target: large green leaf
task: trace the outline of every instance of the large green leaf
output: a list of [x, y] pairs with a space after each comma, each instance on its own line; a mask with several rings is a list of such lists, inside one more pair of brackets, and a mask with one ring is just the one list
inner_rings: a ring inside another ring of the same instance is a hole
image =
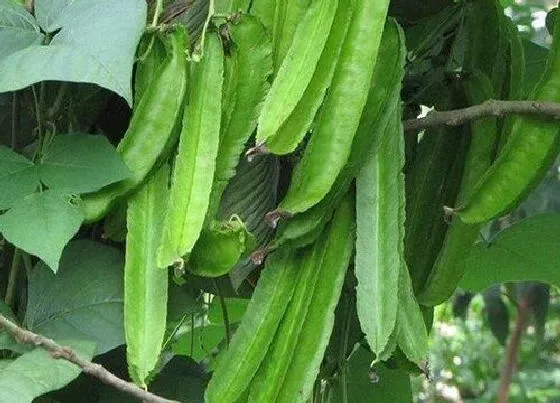
[[[209, 355], [219, 344], [226, 337], [226, 327], [223, 315], [222, 307], [218, 297], [214, 297], [209, 307], [207, 320], [195, 322], [195, 328], [181, 336], [173, 348], [175, 354], [189, 356], [196, 361], [200, 361]], [[231, 326], [241, 321], [246, 310], [249, 300], [237, 298], [227, 298], [223, 300], [228, 314], [228, 324]]]
[[[12, 45], [12, 53], [0, 52], [0, 92], [17, 90], [41, 81], [51, 80], [94, 83], [118, 93], [132, 106], [131, 76], [136, 47], [146, 22], [146, 2], [142, 0], [123, 0], [116, 2], [109, 0], [88, 1], [84, 0], [37, 0], [34, 5], [36, 18], [39, 25], [48, 35], [50, 41], [47, 46], [30, 41], [31, 33], [18, 41], [18, 46]], [[18, 11], [19, 20], [29, 21], [29, 16], [22, 14], [22, 10], [11, 6]], [[37, 28], [32, 20], [26, 24], [26, 32]], [[29, 46], [22, 48], [25, 38]], [[2, 0], [3, 7], [8, 7], [6, 0]], [[16, 21], [9, 26], [18, 26]]]
[[0, 145], [0, 188], [3, 190], [0, 193], [0, 209], [6, 209], [12, 207], [15, 203], [31, 193], [35, 192], [40, 183], [37, 168], [32, 162], [23, 156], [16, 153], [7, 147]]
[[466, 261], [466, 272], [460, 283], [460, 287], [468, 291], [479, 292], [494, 284], [510, 281], [539, 281], [560, 286], [560, 272], [558, 268], [560, 256], [560, 214], [548, 213], [534, 216], [515, 224], [501, 232], [487, 244], [483, 242], [476, 243]]
[[130, 173], [125, 163], [105, 136], [95, 136], [84, 134], [70, 134], [55, 137], [52, 143], [37, 165], [32, 161], [4, 146], [0, 145], [0, 186], [3, 190], [0, 194], [0, 209], [6, 209], [12, 207], [25, 197], [35, 192], [41, 183], [51, 188], [62, 189], [69, 193], [83, 193], [95, 191], [109, 184], [125, 179]]
[[525, 71], [523, 87], [523, 95], [526, 97], [538, 82], [544, 72], [548, 55], [548, 49], [528, 40], [523, 40], [523, 44], [525, 55]]
[[83, 220], [82, 210], [69, 200], [69, 196], [62, 194], [55, 190], [48, 190], [43, 192], [33, 194], [25, 198], [17, 205], [0, 217], [0, 231], [7, 240], [19, 248], [42, 259], [55, 273], [58, 269], [60, 256], [64, 247], [77, 232]]
[[341, 402], [344, 395], [343, 388], [346, 388], [346, 401], [350, 402], [373, 403], [379, 402], [406, 403], [413, 401], [409, 375], [406, 371], [398, 369], [389, 369], [383, 364], [378, 364], [371, 368], [370, 365], [374, 358], [373, 354], [363, 347], [359, 347], [349, 358], [347, 370], [346, 385], [343, 385], [341, 379], [337, 380], [329, 397], [329, 402]]
[[27, 12], [23, 6], [7, 0], [2, 0], [0, 3], [0, 45], [0, 57], [6, 57], [13, 53], [18, 51], [31, 45], [36, 45], [40, 43], [43, 37], [39, 27], [31, 14]]
[[125, 179], [130, 173], [125, 163], [105, 136], [96, 136], [84, 134], [69, 134], [67, 135], [57, 136], [42, 158], [38, 168], [41, 181], [50, 188], [64, 188], [66, 192], [81, 193], [93, 192], [109, 184]]
[[[31, 402], [37, 397], [47, 392], [61, 388], [78, 376], [81, 371], [76, 365], [62, 359], [54, 359], [48, 351], [38, 348], [24, 354], [10, 363], [0, 371], [0, 401], [22, 403]], [[84, 341], [61, 342], [71, 347], [83, 358], [90, 360], [95, 350], [95, 343]]]
[[97, 342], [97, 353], [100, 354], [110, 350], [124, 342], [123, 311], [123, 274], [124, 258], [122, 252], [112, 247], [86, 240], [72, 241], [62, 255], [60, 269], [56, 275], [41, 262], [36, 266], [29, 281], [27, 306], [24, 325], [31, 330], [55, 339], [83, 339]]

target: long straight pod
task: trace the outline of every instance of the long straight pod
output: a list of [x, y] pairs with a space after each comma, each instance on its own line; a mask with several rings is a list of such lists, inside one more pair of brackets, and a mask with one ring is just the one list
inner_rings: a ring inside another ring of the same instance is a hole
[[330, 219], [333, 212], [349, 189], [352, 182], [372, 152], [380, 134], [384, 132], [394, 109], [400, 107], [399, 103], [401, 88], [401, 81], [403, 77], [406, 51], [404, 33], [396, 21], [392, 18], [387, 20], [379, 51], [378, 61], [375, 67], [366, 104], [363, 110], [358, 128], [353, 140], [349, 159], [339, 174], [328, 194], [318, 203], [304, 212], [298, 214], [281, 224], [277, 232], [276, 239], [270, 247], [277, 247], [285, 243], [300, 247], [312, 242], [316, 239]]
[[230, 179], [235, 175], [240, 156], [249, 138], [255, 129], [262, 104], [270, 86], [267, 80], [272, 73], [272, 47], [264, 27], [255, 17], [248, 15], [241, 15], [227, 25], [233, 42], [229, 63], [233, 64], [228, 86], [224, 96], [221, 133], [210, 207], [208, 214], [210, 218], [214, 218], [222, 194]]
[[338, 0], [314, 0], [309, 7], [298, 26], [286, 56], [283, 61], [273, 82], [270, 91], [267, 96], [259, 120], [257, 135], [257, 143], [261, 143], [276, 132], [292, 112], [303, 95], [314, 74], [315, 68], [327, 41], [337, 8]]
[[[429, 306], [434, 306], [444, 302], [454, 291], [465, 270], [466, 259], [470, 250], [480, 233], [480, 224], [466, 224], [456, 217], [453, 221], [445, 236], [445, 241], [427, 279], [423, 289], [418, 298], [421, 304]], [[460, 192], [457, 198], [459, 202], [468, 198], [477, 182], [489, 168], [498, 137], [498, 127], [496, 118], [490, 117], [471, 122], [471, 139], [462, 175]], [[493, 97], [492, 82], [483, 72], [473, 71], [463, 86], [470, 105], [477, 105]]]
[[[490, 168], [478, 183], [470, 198], [461, 206], [455, 210], [465, 223], [482, 223], [501, 216], [517, 206], [524, 196], [537, 185], [549, 170], [560, 150], [560, 127], [557, 122], [546, 121], [535, 117], [519, 116], [514, 122], [505, 144]], [[556, 13], [556, 21], [552, 44], [544, 74], [540, 81], [530, 95], [529, 100], [560, 102], [560, 28], [560, 13]]]
[[360, 323], [372, 352], [378, 357], [385, 349], [395, 326], [398, 302], [399, 266], [401, 262], [403, 249], [398, 246], [403, 243], [404, 229], [404, 217], [401, 211], [404, 207], [404, 175], [402, 171], [404, 164], [404, 141], [400, 117], [400, 104], [395, 110], [392, 118], [375, 151], [356, 179], [357, 194], [356, 198], [357, 228], [355, 270], [357, 281], [357, 310]]
[[185, 107], [181, 135], [173, 172], [172, 180], [160, 246], [158, 250], [158, 265], [163, 268], [180, 260], [191, 251], [200, 234], [208, 207], [215, 169], [219, 143], [223, 70], [223, 50], [220, 38], [214, 33], [209, 33], [205, 41], [204, 57], [194, 68], [189, 96], [189, 105]]
[[301, 161], [296, 168], [287, 195], [280, 205], [279, 210], [294, 214], [308, 209], [320, 201], [328, 192], [349, 157], [353, 139], [359, 124], [361, 115], [366, 102], [377, 56], [389, 4], [388, 0], [361, 0], [356, 2], [355, 9], [328, 95], [325, 99], [315, 128]]
[[163, 222], [169, 173], [169, 167], [166, 163], [128, 200], [127, 219], [126, 254], [124, 274], [124, 320], [129, 373], [134, 382], [144, 387], [147, 378], [156, 365], [161, 351], [166, 325], [168, 281], [168, 271], [158, 269], [156, 261], [157, 244]]
[[85, 216], [84, 222], [94, 222], [104, 217], [117, 199], [133, 191], [144, 181], [148, 174], [162, 159], [162, 155], [168, 147], [173, 135], [175, 126], [182, 113], [186, 87], [187, 71], [185, 53], [187, 38], [185, 30], [177, 27], [172, 33], [162, 37], [167, 48], [167, 60], [157, 72], [147, 87], [134, 110], [132, 118], [124, 137], [117, 147], [117, 151], [121, 156], [131, 172], [131, 176], [124, 180], [106, 187], [97, 192], [84, 195], [81, 204]]
[[217, 367], [213, 374], [205, 394], [205, 401], [209, 403], [234, 403], [243, 394], [262, 362], [271, 343], [294, 291], [294, 285], [297, 281], [299, 270], [299, 254], [293, 249], [284, 248], [272, 254], [268, 257], [265, 268], [259, 280], [240, 325], [233, 337], [228, 349], [221, 358]]
[[311, 396], [315, 380], [319, 372], [321, 363], [334, 325], [334, 319], [335, 309], [338, 302], [354, 246], [355, 217], [353, 196], [349, 193], [334, 214], [332, 222], [327, 230], [329, 234], [325, 254], [322, 260], [309, 307], [305, 316], [303, 325], [294, 348], [293, 356], [276, 401], [289, 403], [300, 402], [307, 402]]
[[267, 139], [257, 137], [257, 143], [265, 143], [257, 147], [274, 154], [281, 155], [293, 152], [308, 132], [322, 103], [333, 76], [348, 29], [353, 9], [350, 1], [343, 0], [339, 1], [334, 20], [327, 41], [315, 68], [313, 75], [303, 94], [292, 111], [275, 133], [271, 133]]

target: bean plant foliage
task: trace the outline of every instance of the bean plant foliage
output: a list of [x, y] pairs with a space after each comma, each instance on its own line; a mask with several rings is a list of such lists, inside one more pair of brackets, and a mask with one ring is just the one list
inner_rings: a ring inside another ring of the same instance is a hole
[[[511, 2], [494, 0], [256, 0], [174, 1], [0, 0], [0, 291], [0, 402], [135, 401], [133, 395], [150, 401], [213, 402], [412, 402], [411, 377], [429, 376], [428, 343], [434, 308], [457, 292], [496, 291], [503, 282], [535, 281], [559, 286], [557, 240], [560, 222], [556, 213], [530, 215], [497, 233], [487, 230], [508, 218], [547, 175], [560, 149], [559, 123], [539, 117], [540, 102], [560, 102], [560, 30], [553, 31], [559, 12], [551, 11], [547, 20], [552, 39], [550, 50], [525, 40], [504, 10]], [[410, 130], [424, 107], [457, 112], [490, 100], [505, 100], [502, 112], [488, 111], [459, 125], [454, 120]], [[86, 365], [91, 360], [117, 375], [107, 379]], [[523, 100], [535, 101], [527, 112], [507, 108]]]

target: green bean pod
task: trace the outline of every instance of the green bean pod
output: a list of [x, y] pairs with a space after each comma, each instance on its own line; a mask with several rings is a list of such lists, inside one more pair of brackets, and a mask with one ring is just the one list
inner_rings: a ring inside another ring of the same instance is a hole
[[[535, 187], [546, 174], [560, 151], [560, 129], [556, 122], [545, 121], [536, 117], [520, 116], [515, 119], [506, 143], [490, 168], [478, 183], [470, 198], [455, 211], [465, 223], [482, 223], [501, 216], [515, 208], [527, 193]], [[529, 98], [539, 101], [560, 102], [560, 29], [555, 29], [545, 72]], [[557, 27], [560, 26], [560, 17], [556, 17]]]
[[157, 72], [158, 70], [166, 60], [166, 48], [164, 43], [159, 36], [153, 33], [147, 33], [142, 37], [138, 46], [137, 55], [141, 58], [137, 59], [134, 77], [134, 107], [138, 106], [140, 100], [148, 88], [150, 83], [158, 73]]
[[397, 337], [397, 344], [408, 359], [419, 366], [422, 366], [428, 356], [428, 335], [422, 312], [418, 303], [414, 295], [411, 279], [404, 260], [400, 266], [399, 283], [399, 295], [397, 319], [396, 325]]
[[[338, 0], [314, 0], [308, 9], [298, 25], [286, 55], [278, 70], [269, 92], [265, 100], [258, 124], [257, 137], [257, 144], [260, 144], [276, 133], [282, 124], [290, 115], [302, 97], [311, 80], [328, 38], [337, 8]], [[291, 0], [286, 2], [278, 2], [278, 4], [295, 2]]]
[[250, 14], [256, 17], [264, 26], [266, 30], [269, 37], [272, 37], [274, 22], [276, 4], [276, 0], [253, 0], [251, 3]]
[[301, 260], [297, 282], [293, 285], [294, 293], [283, 317], [265, 358], [251, 382], [249, 397], [249, 401], [256, 402], [272, 402], [276, 401], [283, 380], [289, 370], [294, 351], [293, 347], [297, 342], [303, 326], [305, 315], [309, 308], [321, 266], [326, 252], [328, 233], [324, 231], [322, 236], [316, 241], [312, 247], [306, 249]]
[[223, 50], [220, 38], [214, 32], [206, 36], [204, 54], [201, 61], [194, 66], [189, 96], [189, 103], [185, 108], [177, 155], [175, 161], [161, 242], [158, 251], [158, 267], [166, 267], [180, 260], [192, 250], [202, 228], [208, 207], [218, 152], [220, 129], [220, 122], [221, 110], [221, 101], [223, 74]]
[[[443, 302], [450, 297], [464, 273], [466, 256], [479, 235], [480, 225], [475, 224], [469, 225], [456, 218], [452, 223], [446, 234], [444, 243], [426, 281], [423, 289], [418, 298], [421, 304], [429, 306], [434, 306]], [[468, 151], [461, 181], [461, 189], [457, 199], [460, 202], [469, 196], [477, 182], [491, 165], [496, 141], [498, 137], [497, 121], [494, 117], [485, 118], [471, 122], [471, 140]], [[493, 97], [492, 81], [482, 72], [473, 71], [463, 84], [469, 105], [477, 105]]]
[[[443, 244], [448, 225], [445, 221], [443, 210], [444, 206], [455, 202], [459, 189], [462, 169], [470, 136], [463, 127], [452, 128], [444, 127], [440, 127], [433, 129], [427, 129], [417, 147], [416, 155], [406, 172], [407, 199], [406, 208], [405, 256], [411, 275], [414, 288], [417, 293], [422, 289]], [[444, 110], [455, 107], [452, 101], [453, 93], [448, 93], [443, 96], [441, 104], [436, 105], [437, 109]]]
[[145, 92], [134, 111], [130, 124], [123, 138], [117, 147], [117, 151], [121, 156], [131, 172], [131, 176], [124, 180], [106, 187], [97, 192], [83, 195], [81, 204], [84, 214], [86, 223], [94, 222], [104, 217], [118, 199], [137, 189], [145, 180], [149, 173], [160, 162], [165, 158], [164, 154], [173, 140], [174, 129], [177, 122], [182, 113], [186, 87], [186, 57], [185, 53], [187, 40], [186, 31], [178, 26], [172, 33], [164, 37], [164, 41], [167, 48], [167, 60], [146, 88]]
[[208, 215], [210, 219], [214, 218], [217, 211], [222, 194], [229, 181], [235, 174], [239, 159], [249, 138], [254, 131], [263, 101], [269, 88], [268, 78], [272, 73], [271, 44], [263, 26], [255, 17], [247, 15], [241, 15], [228, 24], [229, 34], [232, 40], [231, 56], [225, 59], [230, 61], [225, 66], [232, 65], [230, 74], [226, 83], [230, 84], [224, 94], [224, 104], [218, 154], [210, 204]]
[[333, 78], [329, 93], [325, 99], [316, 126], [302, 158], [296, 168], [286, 196], [279, 206], [279, 210], [292, 214], [303, 212], [319, 202], [329, 191], [349, 157], [354, 136], [358, 128], [362, 111], [366, 103], [369, 90], [369, 84], [372, 77], [387, 13], [389, 1], [369, 0], [356, 1], [356, 6], [337, 66]]
[[306, 402], [311, 396], [313, 388], [334, 324], [335, 309], [338, 302], [354, 246], [355, 217], [353, 196], [349, 193], [335, 212], [328, 230], [328, 239], [325, 248], [325, 253], [320, 266], [310, 303], [304, 318], [299, 318], [303, 323], [297, 342], [293, 348], [292, 358], [283, 381], [276, 401], [289, 403], [300, 402]]
[[[415, 297], [411, 276], [408, 269], [405, 253], [405, 242], [404, 244], [406, 229], [402, 224], [400, 227], [403, 232], [398, 242], [398, 246], [401, 258], [398, 269], [399, 271], [398, 300], [397, 317], [395, 325], [395, 330], [397, 349], [402, 351], [407, 358], [421, 368], [424, 362], [427, 358], [428, 352], [428, 332], [426, 328], [422, 311]], [[406, 193], [402, 191], [398, 200], [399, 208], [398, 219], [401, 223], [405, 222], [406, 216]], [[387, 348], [388, 351], [394, 347], [390, 338]], [[404, 140], [400, 148], [401, 152], [404, 156]], [[400, 127], [400, 118], [398, 124]]]
[[298, 30], [306, 11], [310, 6], [311, 0], [283, 0], [281, 1], [276, 1], [274, 6], [274, 17], [272, 29], [273, 53], [273, 61], [275, 73], [278, 71], [292, 43], [296, 31]]
[[239, 327], [233, 337], [228, 349], [221, 358], [205, 392], [205, 401], [209, 403], [235, 403], [247, 388], [252, 378], [257, 371], [267, 352], [294, 291], [294, 285], [297, 280], [299, 269], [299, 256], [295, 250], [284, 248], [270, 255]]
[[398, 246], [403, 242], [404, 230], [404, 217], [400, 212], [404, 207], [394, 201], [401, 200], [404, 204], [404, 176], [402, 172], [404, 164], [404, 136], [400, 119], [400, 105], [398, 105], [385, 132], [381, 136], [378, 146], [356, 179], [356, 203], [357, 227], [355, 265], [355, 273], [358, 283], [356, 288], [357, 296], [357, 311], [361, 326], [372, 352], [378, 357], [385, 349], [395, 326], [398, 302], [399, 266], [404, 259], [403, 250]]
[[358, 129], [354, 137], [349, 159], [337, 178], [329, 193], [317, 204], [306, 211], [298, 214], [280, 225], [277, 236], [271, 247], [276, 247], [285, 243], [298, 247], [306, 246], [314, 241], [321, 232], [330, 219], [334, 210], [339, 204], [375, 146], [378, 133], [383, 133], [400, 96], [401, 82], [403, 76], [406, 50], [405, 45], [404, 33], [395, 20], [389, 19], [384, 30], [379, 52], [379, 56], [370, 85], [370, 89], [366, 103], [362, 113]]
[[146, 387], [146, 380], [157, 364], [161, 350], [166, 328], [168, 272], [158, 269], [156, 262], [156, 254], [165, 208], [169, 170], [169, 166], [164, 165], [129, 199], [127, 213], [126, 252], [124, 274], [124, 323], [129, 373], [134, 382], [141, 386]]
[[330, 32], [312, 77], [303, 94], [291, 112], [274, 133], [264, 140], [257, 138], [257, 142], [264, 142], [264, 146], [268, 152], [279, 155], [283, 155], [293, 152], [308, 132], [324, 98], [326, 92], [331, 82], [344, 40], [348, 30], [353, 8], [344, 1], [340, 1], [338, 6]]
[[[523, 89], [525, 70], [525, 54], [523, 44], [519, 33], [516, 24], [507, 17], [503, 16], [505, 26], [507, 30], [509, 46], [508, 61], [508, 70], [506, 76], [506, 80], [504, 84], [504, 98], [510, 100], [520, 100], [524, 98]], [[512, 130], [513, 124], [515, 121], [515, 117], [510, 115], [504, 118], [500, 130], [500, 141], [497, 150], [500, 150], [507, 141], [507, 139]]]

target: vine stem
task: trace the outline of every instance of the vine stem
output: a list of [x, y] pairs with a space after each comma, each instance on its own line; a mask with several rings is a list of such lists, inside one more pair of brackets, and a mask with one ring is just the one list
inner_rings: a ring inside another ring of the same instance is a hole
[[11, 138], [11, 148], [16, 151], [18, 147], [19, 134], [20, 130], [20, 118], [21, 110], [20, 97], [19, 92], [15, 91], [12, 98], [12, 114], [11, 131], [12, 129]]
[[152, 20], [151, 27], [154, 28], [157, 26], [157, 23], [159, 16], [161, 13], [162, 12], [163, 0], [156, 0], [156, 6], [154, 12], [153, 18]]
[[219, 299], [223, 317], [225, 329], [226, 339], [226, 345], [228, 349], [230, 344], [231, 338], [231, 330], [228, 312], [226, 304], [218, 282], [214, 278], [213, 280], [214, 286], [218, 295], [217, 295]]
[[536, 101], [532, 100], [522, 101], [493, 100], [491, 99], [480, 104], [471, 106], [466, 108], [444, 111], [433, 111], [429, 113], [424, 117], [420, 118], [404, 120], [403, 127], [405, 131], [419, 131], [430, 127], [443, 125], [452, 126], [457, 126], [473, 120], [488, 117], [499, 117], [512, 114], [531, 115], [538, 115], [554, 119], [560, 119], [560, 103], [544, 101]]
[[18, 248], [14, 248], [14, 252], [8, 280], [7, 288], [5, 296], [5, 303], [10, 306], [12, 305], [14, 299], [17, 281], [17, 277], [19, 272], [20, 267], [21, 255], [21, 250]]
[[22, 328], [0, 313], [0, 326], [4, 327], [6, 331], [16, 338], [18, 342], [37, 346], [49, 352], [54, 359], [63, 359], [76, 365], [84, 372], [99, 379], [101, 381], [145, 402], [152, 403], [178, 403], [177, 401], [165, 399], [143, 389], [132, 383], [126, 381], [117, 377], [102, 366], [80, 357], [75, 351], [70, 348], [65, 346], [61, 346], [51, 339], [45, 337]]
[[339, 354], [339, 365], [341, 372], [341, 377], [342, 397], [343, 403], [348, 403], [347, 378], [347, 360], [346, 353], [348, 346], [350, 326], [350, 316], [351, 302], [348, 295], [345, 295], [344, 300], [344, 308], [343, 335], [341, 339], [341, 344]]

